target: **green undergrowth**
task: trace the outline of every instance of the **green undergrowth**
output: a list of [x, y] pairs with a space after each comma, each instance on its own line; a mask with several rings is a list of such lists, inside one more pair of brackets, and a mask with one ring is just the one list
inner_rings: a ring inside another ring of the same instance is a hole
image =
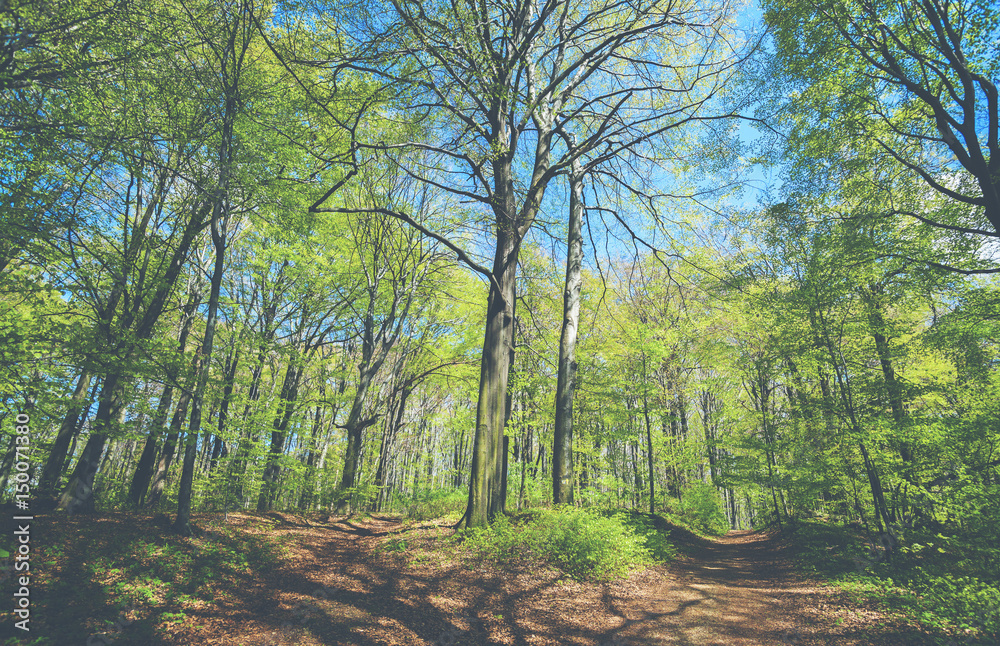
[[392, 507], [396, 509], [402, 509], [405, 517], [412, 520], [423, 521], [442, 518], [458, 520], [465, 508], [468, 495], [467, 491], [456, 489], [438, 489], [424, 491], [406, 497], [395, 494]]
[[644, 568], [673, 556], [672, 548], [661, 533], [637, 516], [623, 513], [611, 514], [580, 508], [560, 506], [552, 509], [533, 509], [512, 518], [501, 516], [487, 528], [467, 531], [464, 544], [481, 558], [503, 564], [522, 563], [534, 560], [546, 563], [579, 580], [608, 581], [624, 577], [632, 570]]
[[664, 502], [665, 509], [663, 515], [672, 523], [686, 528], [700, 535], [721, 536], [729, 530], [729, 524], [725, 514], [723, 501], [717, 489], [709, 483], [698, 482], [686, 488], [680, 501], [669, 499]]
[[677, 556], [678, 550], [670, 541], [668, 534], [664, 529], [663, 520], [652, 517], [648, 514], [634, 510], [607, 510], [600, 513], [606, 516], [615, 518], [634, 534], [644, 540], [645, 547], [650, 553], [653, 559], [658, 562], [667, 562], [672, 560]]
[[96, 558], [86, 566], [94, 580], [108, 581], [109, 590], [118, 603], [129, 605], [171, 604], [179, 600], [195, 600], [213, 601], [216, 597], [236, 593], [242, 580], [249, 575], [267, 572], [278, 562], [284, 551], [280, 544], [267, 538], [246, 535], [228, 528], [222, 527], [208, 530], [196, 538], [166, 536], [135, 539], [115, 551]]
[[[42, 635], [37, 644], [48, 646], [82, 643], [115, 643], [128, 644], [157, 643], [161, 637], [183, 628], [198, 628], [206, 606], [240, 602], [247, 589], [266, 576], [289, 552], [283, 541], [268, 534], [275, 526], [269, 518], [245, 517], [240, 528], [221, 523], [210, 523], [196, 536], [177, 535], [155, 520], [124, 514], [63, 522], [38, 522], [40, 539], [34, 552], [38, 564], [32, 588], [32, 634]], [[0, 645], [22, 642], [0, 638]]]
[[873, 548], [858, 529], [814, 521], [801, 521], [793, 524], [791, 535], [801, 567], [830, 581], [857, 600], [874, 600], [919, 622], [925, 629], [945, 636], [943, 643], [986, 645], [1000, 645], [1000, 575], [995, 566], [1000, 547], [984, 548], [974, 540], [953, 532], [922, 530], [901, 530], [899, 547], [889, 558], [881, 548]]

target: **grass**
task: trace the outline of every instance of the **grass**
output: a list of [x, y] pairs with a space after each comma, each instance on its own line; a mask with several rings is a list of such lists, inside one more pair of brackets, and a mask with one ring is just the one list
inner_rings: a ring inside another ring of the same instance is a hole
[[642, 538], [646, 548], [655, 562], [668, 562], [677, 557], [678, 550], [670, 541], [666, 532], [661, 529], [657, 528], [657, 522], [647, 514], [633, 510], [608, 510], [605, 514], [610, 515], [617, 518], [619, 522], [637, 536]]

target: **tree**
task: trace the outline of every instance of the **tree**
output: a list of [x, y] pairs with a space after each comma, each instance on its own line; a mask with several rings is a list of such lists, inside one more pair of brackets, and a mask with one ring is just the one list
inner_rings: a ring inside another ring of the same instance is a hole
[[123, 3], [112, 0], [88, 0], [83, 2], [59, 0], [43, 3], [8, 0], [3, 7], [3, 26], [0, 30], [0, 92], [30, 89], [34, 84], [52, 87], [65, 83], [67, 78], [83, 73], [95, 67], [109, 64], [115, 59], [101, 57], [97, 52], [108, 53], [92, 45], [113, 36], [108, 30], [116, 19], [124, 18], [121, 12]]
[[901, 3], [878, 0], [829, 0], [791, 3], [769, 0], [764, 3], [768, 23], [772, 26], [777, 40], [777, 68], [791, 80], [793, 96], [789, 105], [791, 111], [806, 111], [811, 115], [807, 130], [826, 129], [835, 132], [847, 148], [859, 149], [871, 143], [938, 193], [965, 206], [955, 217], [898, 205], [897, 210], [928, 224], [970, 234], [1000, 237], [1000, 106], [997, 87], [1000, 70], [1000, 46], [996, 37], [1000, 12], [995, 3], [966, 0], [907, 0]]
[[245, 87], [249, 53], [253, 32], [251, 14], [255, 9], [252, 3], [241, 0], [210, 5], [207, 22], [214, 22], [212, 26], [202, 23], [186, 8], [195, 23], [191, 26], [203, 39], [207, 65], [217, 77], [209, 80], [205, 89], [208, 104], [214, 98], [222, 103], [222, 112], [217, 134], [217, 156], [214, 160], [216, 176], [210, 191], [209, 230], [213, 248], [214, 262], [211, 275], [204, 334], [201, 347], [197, 353], [195, 367], [196, 381], [191, 403], [190, 425], [186, 440], [175, 527], [179, 532], [190, 533], [191, 498], [198, 437], [201, 432], [203, 401], [208, 382], [217, 323], [228, 239], [232, 232], [234, 201], [233, 188], [237, 183], [234, 160], [239, 158], [236, 139], [237, 119], [250, 96]]
[[[369, 394], [375, 380], [412, 324], [431, 303], [426, 292], [429, 274], [435, 270], [440, 258], [435, 245], [427, 245], [418, 232], [385, 214], [376, 212], [360, 215], [352, 225], [358, 272], [365, 282], [351, 306], [354, 310], [354, 337], [360, 341], [361, 354], [357, 362], [358, 377], [347, 417], [342, 426], [347, 434], [347, 444], [336, 510], [340, 514], [351, 510], [351, 499], [357, 480], [363, 431], [378, 421], [378, 416], [369, 409]], [[373, 205], [381, 203], [394, 209], [411, 209], [421, 218], [434, 206], [431, 192], [412, 181], [393, 181], [395, 174], [391, 173], [386, 187], [367, 186], [358, 200]]]
[[580, 161], [573, 160], [569, 174], [570, 194], [567, 243], [567, 254], [563, 303], [563, 315], [559, 349], [552, 460], [553, 478], [553, 503], [573, 503], [573, 391], [576, 386], [577, 374], [576, 348], [580, 321], [580, 300], [582, 285], [583, 241], [582, 227], [585, 214], [584, 189]]
[[[538, 214], [549, 183], [580, 157], [594, 151], [594, 158], [612, 156], [638, 138], [642, 142], [663, 127], [662, 118], [672, 123], [685, 120], [711, 91], [695, 101], [664, 109], [662, 95], [678, 85], [686, 91], [706, 79], [716, 79], [729, 62], [709, 56], [692, 65], [671, 65], [670, 54], [686, 45], [709, 42], [725, 22], [727, 6], [701, 7], [682, 2], [617, 3], [563, 0], [471, 3], [423, 2], [397, 1], [385, 12], [371, 4], [352, 33], [363, 35], [358, 56], [340, 66], [346, 70], [362, 69], [387, 82], [401, 114], [418, 115], [419, 130], [413, 138], [397, 137], [397, 142], [357, 141], [358, 150], [392, 157], [411, 175], [448, 192], [452, 198], [476, 204], [479, 210], [463, 208], [467, 218], [490, 225], [477, 233], [492, 249], [492, 261], [482, 264], [461, 247], [462, 239], [442, 233], [448, 223], [419, 221], [407, 213], [379, 208], [441, 242], [489, 282], [469, 500], [463, 524], [480, 527], [502, 511], [503, 429], [507, 419], [507, 394], [512, 348], [517, 265], [522, 245]], [[556, 135], [570, 122], [578, 123], [579, 145], [571, 151], [560, 147]], [[405, 155], [415, 149], [429, 153], [420, 158]]]

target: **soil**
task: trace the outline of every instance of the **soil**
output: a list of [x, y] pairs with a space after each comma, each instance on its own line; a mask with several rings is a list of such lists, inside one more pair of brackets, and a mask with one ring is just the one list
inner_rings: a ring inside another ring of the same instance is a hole
[[[41, 591], [34, 615], [32, 638], [53, 631], [82, 639], [57, 638], [56, 644], [85, 644], [292, 646], [540, 645], [619, 646], [672, 645], [712, 646], [831, 645], [840, 646], [941, 644], [915, 625], [878, 607], [869, 607], [796, 572], [792, 551], [777, 532], [732, 532], [714, 541], [674, 528], [666, 527], [682, 555], [669, 564], [634, 573], [624, 580], [604, 584], [574, 581], [558, 571], [533, 563], [503, 568], [477, 561], [451, 540], [452, 530], [445, 522], [405, 523], [389, 516], [360, 519], [337, 517], [310, 518], [272, 513], [266, 533], [288, 545], [288, 555], [264, 576], [246, 576], [213, 603], [188, 603], [182, 621], [153, 628], [140, 607], [95, 637], [83, 610], [62, 614], [55, 599], [45, 604], [46, 577], [37, 579]], [[102, 519], [104, 534], [130, 531], [147, 537], [151, 531], [168, 532], [124, 514]], [[261, 518], [248, 514], [231, 517], [229, 522], [255, 532]], [[60, 523], [69, 535], [79, 534], [83, 519]]]

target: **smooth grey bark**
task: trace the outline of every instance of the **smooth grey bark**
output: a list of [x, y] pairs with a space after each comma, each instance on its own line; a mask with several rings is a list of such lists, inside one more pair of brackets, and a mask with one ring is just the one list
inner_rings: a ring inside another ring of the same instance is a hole
[[124, 409], [124, 390], [122, 386], [123, 376], [121, 372], [112, 372], [105, 377], [97, 412], [93, 424], [94, 430], [89, 437], [68, 485], [61, 495], [57, 508], [70, 513], [92, 513], [96, 510], [93, 492], [94, 479], [101, 465], [101, 460], [107, 440], [116, 429], [115, 421], [119, 419]]
[[367, 395], [373, 379], [375, 375], [381, 367], [382, 361], [371, 362], [369, 354], [369, 363], [363, 366], [359, 381], [348, 417], [344, 425], [347, 438], [347, 444], [341, 480], [338, 489], [338, 499], [335, 512], [339, 514], [351, 513], [351, 497], [358, 475], [363, 435], [364, 430], [376, 422], [378, 417], [363, 418]]
[[[196, 386], [191, 398], [191, 415], [185, 445], [184, 461], [178, 495], [178, 507], [173, 529], [182, 533], [191, 534], [190, 519], [195, 460], [197, 456], [197, 442], [201, 429], [204, 394], [207, 386], [218, 316], [218, 307], [225, 261], [226, 239], [229, 216], [227, 201], [228, 197], [224, 192], [217, 198], [211, 222], [211, 234], [215, 255], [203, 340], [195, 359]], [[219, 157], [226, 160], [221, 169], [223, 187], [228, 180], [228, 141], [224, 132], [222, 150]], [[232, 136], [230, 122], [228, 138]]]
[[129, 504], [134, 508], [140, 508], [143, 502], [154, 470], [156, 460], [157, 448], [163, 429], [166, 425], [166, 421], [173, 395], [173, 385], [168, 383], [163, 388], [153, 420], [130, 484], [128, 496]]
[[577, 375], [576, 348], [579, 331], [583, 249], [582, 223], [584, 215], [583, 179], [579, 160], [573, 160], [569, 174], [570, 194], [567, 246], [567, 256], [563, 300], [563, 319], [560, 339], [557, 384], [555, 404], [554, 436], [552, 456], [553, 484], [553, 504], [573, 503], [574, 466], [573, 461], [573, 401]]
[[[513, 329], [516, 268], [520, 244], [520, 238], [507, 221], [497, 227], [497, 244], [494, 260], [491, 285], [487, 305], [487, 315], [482, 354], [469, 493], [465, 515], [460, 523], [468, 527], [482, 527], [489, 523], [499, 511], [500, 493], [501, 445], [506, 414], [506, 399], [513, 342]], [[512, 184], [509, 202], [510, 212], [514, 209]], [[510, 167], [499, 169], [509, 174]]]
[[181, 429], [187, 419], [188, 407], [190, 399], [190, 390], [185, 388], [181, 393], [171, 421], [170, 426], [160, 453], [145, 504], [147, 508], [154, 509], [159, 505], [175, 455], [177, 443], [180, 437]]
[[78, 418], [75, 429], [72, 435], [72, 441], [63, 461], [60, 473], [68, 471], [72, 458], [75, 454], [79, 439], [82, 431], [87, 422], [87, 414], [93, 403], [97, 401], [98, 394], [102, 384], [99, 378], [93, 382], [83, 414]]

